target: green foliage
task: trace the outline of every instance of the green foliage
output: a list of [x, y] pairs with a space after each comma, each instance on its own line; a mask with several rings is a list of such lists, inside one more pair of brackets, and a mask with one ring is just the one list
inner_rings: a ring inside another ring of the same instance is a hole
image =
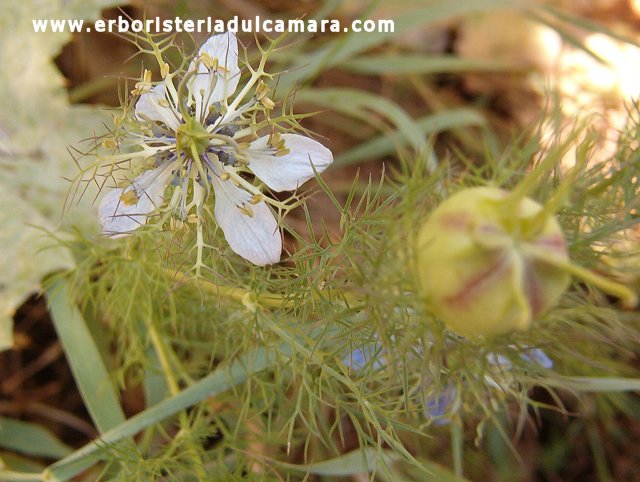
[[90, 413], [95, 424], [101, 433], [125, 421], [124, 415], [112, 385], [106, 368], [94, 341], [91, 333], [74, 303], [70, 300], [67, 286], [62, 280], [51, 286], [47, 292], [49, 307], [56, 330], [63, 347], [86, 406]]
[[[296, 235], [298, 248], [288, 263], [266, 269], [250, 267], [237, 258], [211, 255], [206, 260], [216, 274], [191, 279], [179, 271], [191, 254], [174, 252], [169, 257], [162, 245], [169, 239], [145, 233], [128, 239], [115, 249], [79, 239], [73, 251], [82, 254], [69, 282], [86, 316], [101, 319], [111, 331], [118, 350], [118, 380], [142, 383], [159, 368], [168, 379], [172, 395], [105, 433], [96, 441], [50, 467], [46, 472], [64, 480], [100, 459], [108, 461], [122, 480], [133, 480], [155, 472], [179, 480], [205, 466], [221, 477], [246, 470], [260, 470], [270, 460], [278, 472], [291, 474], [324, 470], [320, 462], [339, 457], [346, 430], [354, 430], [361, 447], [387, 447], [393, 459], [375, 458], [376, 472], [393, 481], [399, 460], [429, 475], [429, 446], [418, 441], [436, 427], [425, 413], [427, 404], [451, 384], [458, 392], [446, 415], [456, 423], [477, 424], [479, 435], [487, 425], [501, 426], [496, 413], [515, 402], [524, 416], [528, 405], [537, 403], [529, 395], [532, 386], [575, 392], [637, 390], [637, 380], [610, 377], [624, 375], [625, 352], [631, 354], [639, 342], [634, 314], [619, 311], [596, 290], [577, 283], [557, 308], [538, 320], [531, 331], [479, 341], [457, 337], [444, 330], [415, 289], [412, 246], [417, 226], [442, 198], [467, 185], [500, 183], [509, 188], [526, 176], [527, 158], [510, 154], [504, 159], [489, 160], [481, 166], [441, 167], [432, 172], [424, 158], [404, 158], [385, 180], [360, 190], [357, 182], [346, 196], [339, 198], [319, 179], [321, 186], [340, 214], [341, 236], [329, 233], [309, 239]], [[597, 242], [605, 247], [615, 240], [617, 220], [629, 209], [623, 202], [611, 203], [610, 173], [624, 179], [639, 168], [622, 158], [578, 174], [569, 205], [560, 212], [566, 230], [576, 223], [575, 206], [591, 205], [590, 211], [579, 211], [580, 218], [608, 234]], [[360, 370], [344, 365], [349, 352], [379, 342], [378, 358], [371, 357]], [[556, 363], [557, 373], [528, 362], [520, 356], [533, 347], [542, 347]], [[537, 196], [542, 203], [564, 176], [557, 170], [541, 179]], [[571, 246], [574, 259], [593, 259], [593, 244], [578, 243], [580, 232], [573, 232]], [[305, 451], [308, 465], [296, 466], [281, 459], [284, 446]], [[489, 353], [499, 354], [510, 361], [510, 368], [490, 363]], [[142, 431], [144, 435], [135, 450], [124, 440]], [[210, 449], [203, 443], [210, 435], [220, 439]], [[361, 465], [352, 463], [353, 472], [363, 471]], [[166, 422], [175, 415], [177, 426]], [[336, 459], [335, 467], [342, 467], [343, 459]]]
[[0, 416], [0, 447], [33, 456], [39, 456], [54, 459], [61, 458], [71, 453], [72, 449], [60, 441], [49, 431], [35, 424], [7, 418]]

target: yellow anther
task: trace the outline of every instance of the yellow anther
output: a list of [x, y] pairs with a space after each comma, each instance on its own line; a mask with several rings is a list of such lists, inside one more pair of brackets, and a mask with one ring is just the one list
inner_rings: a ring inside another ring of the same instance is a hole
[[139, 95], [148, 92], [151, 88], [152, 74], [150, 70], [145, 69], [142, 80], [136, 83], [135, 87], [132, 91], [132, 95]]
[[170, 106], [169, 102], [165, 99], [164, 98], [158, 100], [158, 105], [165, 108], [169, 108]]
[[272, 147], [276, 148], [281, 142], [282, 141], [281, 136], [279, 132], [275, 130], [272, 130], [267, 141], [267, 144], [271, 147]]
[[135, 84], [135, 88], [131, 91], [132, 95], [140, 95], [149, 91], [150, 90], [150, 86], [149, 86], [143, 82], [138, 82]]
[[254, 205], [258, 204], [264, 200], [264, 195], [260, 193], [259, 193], [255, 195], [254, 195], [250, 201], [250, 204]]
[[169, 73], [169, 64], [165, 62], [164, 62], [162, 66], [160, 71], [161, 75], [162, 78], [165, 79]]
[[[241, 163], [246, 165], [250, 164], [246, 154], [245, 153], [240, 151], [236, 151], [234, 155], [234, 159], [239, 163]], [[244, 149], [248, 148], [248, 146], [247, 145]]]
[[178, 231], [182, 230], [186, 227], [185, 223], [182, 220], [172, 217], [170, 219], [169, 227], [171, 231]]
[[139, 198], [134, 189], [130, 189], [122, 194], [120, 197], [120, 201], [126, 206], [131, 206], [137, 204], [139, 200]]
[[253, 218], [254, 215], [252, 210], [251, 207], [245, 204], [246, 205], [240, 206], [238, 208], [241, 212], [249, 217]]
[[220, 180], [222, 181], [226, 181], [230, 179], [231, 176], [230, 175], [228, 172], [223, 172], [220, 176]]
[[281, 136], [279, 132], [275, 130], [271, 132], [266, 144], [275, 149], [275, 156], [283, 156], [289, 153], [290, 151], [285, 145], [285, 140]]
[[104, 138], [101, 143], [103, 147], [110, 150], [115, 148], [117, 146], [116, 145], [115, 141], [111, 138]]
[[275, 107], [275, 102], [265, 95], [265, 96], [260, 99], [261, 104], [268, 110], [273, 110]]
[[187, 216], [187, 222], [191, 224], [195, 224], [197, 223], [199, 218], [198, 218], [197, 214], [193, 213], [192, 213]]
[[212, 58], [208, 53], [204, 52], [200, 54], [200, 60], [205, 67], [206, 68], [210, 70], [217, 70], [219, 62], [217, 58]]
[[261, 100], [266, 96], [269, 91], [269, 88], [266, 83], [262, 80], [260, 80], [256, 88], [255, 96], [256, 100]]

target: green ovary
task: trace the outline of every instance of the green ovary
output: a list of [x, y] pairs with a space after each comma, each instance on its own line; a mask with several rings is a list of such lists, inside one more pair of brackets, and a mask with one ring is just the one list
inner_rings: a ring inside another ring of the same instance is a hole
[[176, 134], [176, 142], [178, 150], [185, 153], [191, 157], [197, 157], [205, 152], [209, 144], [209, 135], [204, 126], [194, 119], [190, 118], [185, 123], [178, 127]]

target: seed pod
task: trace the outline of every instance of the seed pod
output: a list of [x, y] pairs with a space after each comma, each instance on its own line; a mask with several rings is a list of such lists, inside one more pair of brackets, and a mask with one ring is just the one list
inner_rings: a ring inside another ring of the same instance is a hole
[[508, 191], [489, 187], [476, 187], [462, 190], [450, 197], [434, 210], [419, 231], [417, 242], [417, 268], [419, 284], [433, 311], [452, 332], [465, 336], [481, 335], [486, 336], [528, 329], [535, 318], [553, 306], [570, 284], [570, 275], [564, 266], [569, 260], [563, 233], [556, 217], [544, 211], [543, 206], [527, 197], [513, 198]]

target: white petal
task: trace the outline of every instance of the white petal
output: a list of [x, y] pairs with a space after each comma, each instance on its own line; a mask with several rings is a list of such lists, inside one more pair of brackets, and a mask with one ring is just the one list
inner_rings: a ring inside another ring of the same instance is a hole
[[[161, 206], [164, 201], [164, 191], [173, 171], [172, 167], [173, 162], [154, 169], [146, 171], [134, 179], [131, 185], [125, 188], [116, 188], [109, 192], [102, 200], [99, 207], [99, 219], [103, 233], [110, 237], [115, 238], [121, 237], [145, 224], [149, 214]], [[127, 205], [120, 197], [133, 189], [138, 198], [137, 203]]]
[[180, 124], [181, 115], [173, 108], [166, 94], [166, 88], [164, 84], [158, 84], [145, 93], [141, 95], [135, 107], [136, 118], [164, 123], [169, 128], [176, 130]]
[[317, 141], [305, 136], [294, 134], [281, 134], [285, 142], [285, 147], [290, 151], [287, 155], [275, 156], [272, 149], [267, 145], [268, 136], [261, 137], [251, 143], [247, 154], [251, 171], [271, 189], [278, 192], [288, 190], [295, 190], [302, 184], [315, 176], [313, 166], [318, 173], [323, 172], [333, 161], [333, 156], [330, 150]]
[[235, 92], [240, 78], [240, 70], [238, 64], [238, 44], [236, 35], [232, 31], [210, 37], [203, 45], [199, 51], [198, 56], [190, 63], [189, 72], [196, 71], [196, 62], [205, 52], [213, 61], [217, 61], [218, 68], [209, 70], [202, 61], [198, 61], [197, 73], [187, 86], [195, 102], [197, 119], [201, 119], [201, 113], [207, 114], [209, 108], [213, 103], [223, 101]]
[[[260, 266], [276, 263], [280, 260], [282, 248], [282, 240], [276, 219], [264, 201], [254, 205], [249, 203], [252, 198], [251, 194], [236, 186], [230, 180], [222, 181], [217, 176], [213, 176], [213, 183], [215, 194], [215, 202], [214, 213], [216, 220], [232, 250], [249, 261]], [[251, 217], [239, 208], [249, 209], [252, 213]]]

